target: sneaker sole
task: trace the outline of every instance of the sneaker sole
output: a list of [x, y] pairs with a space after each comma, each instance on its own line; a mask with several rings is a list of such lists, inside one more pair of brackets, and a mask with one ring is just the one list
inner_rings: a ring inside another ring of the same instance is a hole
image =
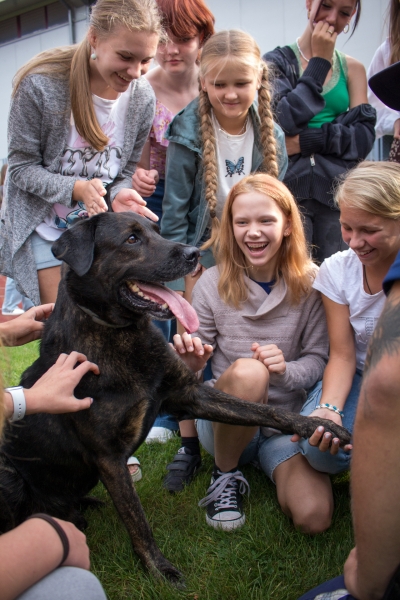
[[206, 520], [207, 524], [216, 529], [222, 529], [226, 531], [230, 531], [239, 528], [244, 525], [245, 521], [245, 515], [243, 515], [239, 518], [234, 520], [228, 521], [217, 521], [212, 519], [206, 514]]

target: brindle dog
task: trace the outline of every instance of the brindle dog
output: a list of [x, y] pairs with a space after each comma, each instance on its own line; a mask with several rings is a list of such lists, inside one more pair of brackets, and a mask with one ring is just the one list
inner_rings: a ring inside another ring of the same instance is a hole
[[158, 233], [158, 228], [148, 220], [130, 213], [104, 213], [79, 223], [63, 234], [53, 246], [53, 254], [67, 263], [53, 314], [45, 325], [39, 358], [22, 376], [21, 384], [28, 388], [53, 365], [60, 353], [81, 352], [100, 367], [100, 376], [87, 372], [74, 392], [78, 398], [93, 397], [95, 401], [89, 410], [65, 415], [34, 414], [8, 427], [0, 456], [0, 530], [4, 532], [19, 524], [32, 513], [43, 512], [71, 521], [82, 529], [86, 522], [80, 511], [86, 495], [101, 480], [110, 494], [117, 510], [129, 533], [134, 549], [147, 568], [176, 582], [182, 575], [162, 554], [155, 542], [126, 466], [127, 460], [144, 440], [161, 408], [179, 418], [200, 418], [232, 424], [268, 426], [309, 437], [320, 423], [341, 439], [342, 445], [349, 442], [349, 433], [332, 422], [293, 414], [272, 407], [245, 402], [203, 385], [171, 349], [157, 328], [151, 324], [150, 318], [163, 319], [172, 318], [171, 307], [189, 330], [197, 329], [197, 318], [192, 308], [156, 282], [171, 281], [192, 271], [197, 264], [199, 253], [196, 248], [164, 240]]

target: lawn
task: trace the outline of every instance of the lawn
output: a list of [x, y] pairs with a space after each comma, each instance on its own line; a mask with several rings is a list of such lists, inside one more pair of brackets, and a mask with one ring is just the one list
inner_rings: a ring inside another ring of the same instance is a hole
[[[89, 524], [86, 532], [91, 553], [92, 569], [101, 581], [110, 600], [294, 600], [310, 588], [341, 573], [343, 565], [352, 544], [348, 475], [333, 478], [335, 510], [332, 527], [325, 533], [310, 538], [296, 532], [288, 518], [283, 515], [277, 503], [275, 489], [262, 473], [251, 466], [243, 469], [252, 490], [245, 502], [246, 522], [243, 528], [231, 533], [225, 533], [211, 529], [205, 522], [205, 511], [197, 506], [198, 500], [204, 496], [209, 483], [213, 460], [203, 452], [203, 467], [191, 485], [181, 494], [171, 495], [161, 488], [166, 465], [179, 447], [179, 439], [175, 438], [164, 444], [145, 444], [135, 452], [142, 464], [143, 479], [135, 485], [161, 551], [185, 574], [186, 587], [179, 591], [164, 581], [156, 580], [148, 575], [132, 552], [128, 536], [115, 511], [112, 502], [100, 483], [93, 493], [105, 502], [105, 506], [85, 513]], [[34, 360], [37, 354], [37, 342], [22, 347], [4, 349], [2, 369], [6, 385], [16, 385], [21, 371]], [[298, 493], [301, 503], [301, 489]]]

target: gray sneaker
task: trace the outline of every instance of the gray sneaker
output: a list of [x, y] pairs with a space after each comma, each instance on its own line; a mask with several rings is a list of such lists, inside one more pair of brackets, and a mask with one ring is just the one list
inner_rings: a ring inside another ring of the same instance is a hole
[[207, 506], [206, 520], [209, 525], [215, 528], [220, 528], [226, 530], [232, 530], [242, 526], [245, 521], [245, 516], [242, 509], [242, 497], [246, 492], [250, 493], [250, 486], [240, 470], [233, 472], [223, 473], [217, 470], [217, 478], [214, 474], [211, 479], [211, 484], [207, 491], [207, 496], [198, 503], [199, 507]]

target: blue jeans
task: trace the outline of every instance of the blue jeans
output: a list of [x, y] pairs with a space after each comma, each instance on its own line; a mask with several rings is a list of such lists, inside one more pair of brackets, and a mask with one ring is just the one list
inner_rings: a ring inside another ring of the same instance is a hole
[[[350, 468], [351, 455], [341, 450], [334, 456], [327, 452], [322, 452], [316, 447], [311, 446], [307, 439], [302, 438], [299, 442], [291, 442], [291, 435], [279, 434], [266, 437], [259, 430], [252, 440], [244, 450], [239, 460], [239, 466], [252, 462], [256, 462], [274, 483], [273, 473], [278, 465], [299, 453], [303, 454], [312, 467], [319, 471], [331, 474], [337, 474]], [[362, 373], [357, 371], [353, 379], [353, 383], [344, 408], [343, 425], [352, 433], [361, 383]], [[197, 424], [197, 429], [200, 441], [207, 452], [214, 456], [214, 442], [212, 422], [198, 419]], [[320, 402], [322, 394], [322, 382], [318, 382], [310, 391], [300, 413], [306, 416], [312, 413]]]
[[25, 311], [32, 307], [33, 305], [32, 301], [28, 298], [20, 294], [16, 287], [14, 280], [8, 277], [7, 277], [6, 281], [4, 297], [2, 309], [7, 312], [11, 312], [17, 307], [20, 302], [22, 302], [22, 307]]

